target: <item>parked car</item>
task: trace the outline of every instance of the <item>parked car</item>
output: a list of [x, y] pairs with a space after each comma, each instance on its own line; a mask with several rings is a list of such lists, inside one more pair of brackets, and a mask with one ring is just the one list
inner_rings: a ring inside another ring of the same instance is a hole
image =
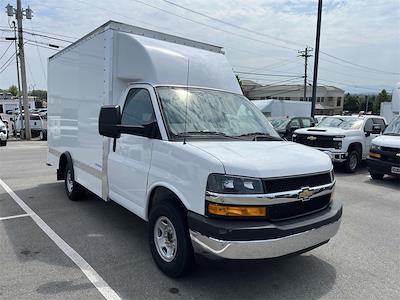
[[315, 121], [313, 118], [309, 117], [293, 117], [289, 118], [283, 117], [279, 117], [281, 118], [268, 118], [268, 119], [274, 128], [282, 138], [289, 140], [292, 140], [292, 135], [294, 131], [300, 128], [305, 128], [314, 127], [315, 125]]
[[8, 133], [7, 127], [5, 123], [0, 119], [0, 146], [5, 146], [7, 145]]
[[[43, 132], [46, 131], [46, 137], [47, 135], [47, 128], [46, 130], [47, 125], [47, 121], [42, 118], [39, 114], [35, 113], [31, 113], [30, 116], [30, 123], [31, 133], [32, 137], [37, 137], [43, 135]], [[25, 127], [24, 121], [25, 119], [23, 114], [19, 114], [16, 118], [15, 125], [15, 129], [14, 136], [20, 135], [21, 131], [21, 122], [23, 125], [22, 131]], [[21, 121], [22, 118], [22, 123]]]
[[392, 121], [385, 130], [382, 136], [380, 136], [372, 140], [370, 151], [367, 159], [368, 169], [370, 174], [373, 179], [382, 179], [385, 174], [400, 177], [400, 116], [396, 116]]
[[[324, 154], [311, 148], [282, 140], [256, 106], [244, 97], [232, 69], [224, 55], [222, 48], [186, 39], [110, 21], [48, 59], [48, 164], [57, 166], [57, 180], [63, 180], [68, 199], [79, 200], [86, 188], [106, 201], [115, 201], [148, 222], [148, 238], [150, 251], [157, 266], [166, 274], [173, 277], [181, 276], [193, 268], [196, 252], [216, 257], [234, 259], [254, 259], [278, 257], [305, 252], [329, 241], [338, 231], [342, 213], [342, 205], [333, 199], [335, 180], [330, 159]], [[65, 120], [77, 129], [65, 132]]]
[[382, 133], [386, 125], [385, 119], [379, 116], [368, 115], [359, 117], [345, 116], [336, 116], [324, 118], [315, 128], [302, 129], [296, 130], [293, 136], [293, 141], [316, 148], [324, 152], [330, 156], [333, 162], [338, 163], [343, 163], [347, 172], [351, 173], [355, 171], [361, 161], [366, 159], [373, 139]]

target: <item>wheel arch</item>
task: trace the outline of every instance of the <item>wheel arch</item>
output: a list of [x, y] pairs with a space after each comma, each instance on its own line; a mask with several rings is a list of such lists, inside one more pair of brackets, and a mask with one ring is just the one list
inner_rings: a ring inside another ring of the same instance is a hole
[[362, 159], [363, 151], [363, 147], [361, 142], [353, 142], [349, 144], [348, 149], [348, 153], [350, 153], [350, 151], [355, 150], [357, 151], [359, 155], [359, 159], [361, 160]]
[[69, 162], [72, 166], [73, 164], [73, 162], [71, 154], [67, 151], [60, 155], [58, 168], [57, 171], [57, 180], [64, 180], [65, 178], [65, 173], [66, 167], [68, 164]]
[[185, 212], [190, 209], [188, 203], [184, 199], [183, 195], [173, 187], [162, 184], [158, 184], [153, 186], [149, 189], [148, 198], [147, 196], [145, 215], [145, 219], [148, 220], [149, 215], [152, 208], [159, 203], [165, 201], [173, 202], [174, 204]]

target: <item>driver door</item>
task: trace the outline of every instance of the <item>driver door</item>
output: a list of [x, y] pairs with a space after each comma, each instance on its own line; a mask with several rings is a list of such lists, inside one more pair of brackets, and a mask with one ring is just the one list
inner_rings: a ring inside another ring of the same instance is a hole
[[[151, 162], [152, 150], [154, 138], [130, 134], [121, 134], [120, 138], [116, 140], [115, 152], [111, 147], [108, 159], [108, 174], [109, 192], [110, 198], [124, 206], [139, 215], [143, 214], [145, 207], [145, 202], [147, 191], [147, 178]], [[127, 125], [144, 126], [156, 121], [156, 118], [151, 97], [155, 97], [154, 92], [151, 88], [142, 85], [130, 88], [126, 95], [124, 103], [121, 103], [122, 112], [121, 125]]]

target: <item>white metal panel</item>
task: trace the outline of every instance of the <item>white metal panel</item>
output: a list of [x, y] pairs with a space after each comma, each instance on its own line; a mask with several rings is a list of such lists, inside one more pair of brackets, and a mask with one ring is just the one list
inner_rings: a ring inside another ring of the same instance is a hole
[[98, 117], [100, 108], [103, 103], [107, 103], [107, 94], [104, 74], [105, 70], [105, 44], [103, 35], [99, 34], [67, 52], [49, 61], [48, 98], [48, 146], [60, 152], [69, 151], [73, 159], [82, 163], [81, 167], [75, 166], [76, 180], [95, 193], [101, 196], [101, 176], [98, 175], [102, 168], [102, 145], [103, 139], [98, 133]]

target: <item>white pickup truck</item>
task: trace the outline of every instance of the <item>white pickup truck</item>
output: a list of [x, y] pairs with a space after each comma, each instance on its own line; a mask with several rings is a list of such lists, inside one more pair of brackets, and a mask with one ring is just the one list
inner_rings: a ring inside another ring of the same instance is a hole
[[282, 140], [256, 106], [243, 96], [235, 76], [220, 47], [110, 21], [49, 59], [48, 106], [48, 163], [58, 167], [57, 178], [63, 180], [67, 196], [72, 200], [81, 199], [86, 188], [106, 201], [115, 201], [149, 223], [148, 236], [152, 256], [158, 267], [167, 275], [177, 277], [190, 270], [194, 263], [194, 252], [221, 258], [242, 259], [272, 258], [302, 253], [328, 242], [338, 231], [342, 213], [342, 204], [332, 198], [335, 182], [331, 161], [325, 154], [305, 146]]
[[3, 122], [1, 118], [0, 119], [0, 146], [6, 146], [7, 144], [8, 136], [8, 132], [6, 124]]
[[385, 130], [382, 136], [380, 136], [372, 140], [369, 154], [367, 159], [368, 169], [372, 178], [375, 179], [382, 179], [385, 174], [400, 177], [400, 116], [395, 116], [392, 121]]
[[300, 129], [296, 130], [292, 137], [293, 141], [309, 146], [314, 147], [324, 152], [329, 155], [334, 163], [343, 163], [347, 172], [352, 173], [356, 170], [361, 160], [366, 160], [372, 140], [382, 133], [386, 125], [385, 119], [379, 116], [368, 115], [359, 117], [347, 116], [338, 116], [326, 117], [315, 127], [304, 129]]

